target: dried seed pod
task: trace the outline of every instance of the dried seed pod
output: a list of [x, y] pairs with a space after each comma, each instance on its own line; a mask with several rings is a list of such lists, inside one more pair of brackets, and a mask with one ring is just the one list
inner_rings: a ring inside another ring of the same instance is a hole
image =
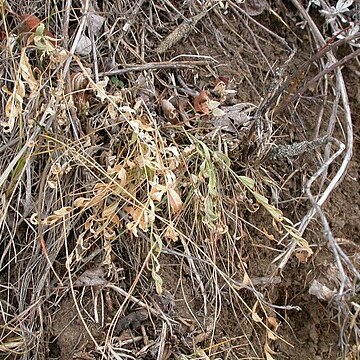
[[204, 17], [207, 12], [208, 11], [204, 11], [192, 17], [189, 21], [186, 21], [186, 20], [171, 33], [162, 41], [156, 49], [155, 51], [159, 54], [161, 54], [173, 47], [173, 46], [179, 42], [184, 38], [189, 35], [193, 28], [197, 23], [200, 20]]

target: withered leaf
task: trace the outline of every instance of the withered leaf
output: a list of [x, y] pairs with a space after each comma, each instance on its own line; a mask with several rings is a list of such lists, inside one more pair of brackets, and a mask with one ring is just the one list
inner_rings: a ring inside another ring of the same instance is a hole
[[194, 108], [197, 113], [205, 114], [209, 114], [210, 111], [209, 110], [207, 102], [208, 100], [208, 95], [206, 91], [205, 90], [201, 90], [199, 94], [199, 95], [194, 98]]
[[183, 206], [182, 200], [181, 199], [177, 192], [174, 189], [170, 188], [168, 190], [168, 197], [171, 209], [173, 213], [178, 213], [176, 212], [180, 211]]
[[104, 285], [108, 283], [108, 281], [104, 279], [105, 273], [103, 269], [104, 268], [99, 267], [97, 268], [89, 269], [83, 272], [79, 277], [74, 283], [75, 286], [89, 286]]
[[[37, 16], [30, 14], [25, 14], [21, 15], [17, 15], [21, 21], [21, 22], [19, 26], [19, 32], [22, 33], [35, 33], [36, 30], [42, 22], [41, 21]], [[44, 35], [48, 37], [53, 39], [55, 38], [54, 36], [49, 30], [45, 29], [44, 31]], [[55, 46], [55, 41], [51, 41]]]
[[174, 106], [169, 100], [164, 99], [162, 100], [161, 101], [161, 105], [163, 112], [164, 115], [166, 119], [167, 120], [173, 124], [177, 122], [177, 116], [178, 116], [176, 108]]
[[147, 310], [143, 309], [141, 310], [135, 311], [127, 315], [118, 321], [117, 326], [116, 324], [115, 332], [117, 335], [121, 333], [124, 330], [129, 328], [136, 329], [141, 325], [141, 323], [147, 320], [149, 316]]
[[267, 0], [246, 0], [243, 5], [247, 14], [251, 16], [256, 16], [262, 14], [263, 12], [264, 11], [269, 8], [269, 4], [268, 4]]

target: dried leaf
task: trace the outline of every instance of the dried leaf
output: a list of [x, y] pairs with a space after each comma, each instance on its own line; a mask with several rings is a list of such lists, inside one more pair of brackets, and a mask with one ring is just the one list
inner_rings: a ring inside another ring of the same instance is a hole
[[123, 165], [117, 164], [114, 167], [110, 168], [107, 170], [108, 174], [112, 175], [116, 174], [116, 177], [119, 181], [120, 179], [120, 186], [123, 187], [126, 185], [127, 176], [127, 172], [124, 167]]
[[166, 187], [162, 185], [158, 184], [154, 186], [153, 186], [150, 193], [150, 198], [155, 201], [159, 202], [161, 201], [163, 196], [166, 191]]
[[221, 103], [217, 101], [212, 100], [208, 100], [207, 103], [208, 109], [211, 111], [219, 107]]
[[123, 96], [124, 95], [119, 92], [115, 92], [114, 95], [109, 95], [108, 98], [109, 98], [108, 111], [111, 118], [111, 119], [115, 120], [119, 117], [119, 113], [126, 116], [134, 110], [126, 106], [120, 107], [117, 105], [123, 103], [124, 99]]
[[120, 219], [118, 215], [116, 214], [114, 214], [110, 220], [112, 224], [114, 224], [115, 227], [119, 227], [120, 225]]
[[127, 228], [133, 232], [136, 237], [137, 233], [136, 229], [138, 225], [141, 230], [142, 230], [146, 232], [148, 228], [149, 224], [149, 217], [146, 210], [141, 208], [127, 207], [126, 206], [125, 211], [131, 215], [134, 221], [128, 224], [127, 223]]
[[54, 215], [61, 217], [66, 215], [70, 213], [73, 209], [70, 207], [64, 207], [62, 208], [54, 211]]
[[179, 237], [179, 235], [177, 231], [176, 232], [172, 223], [167, 227], [165, 234], [165, 238], [167, 238], [167, 239], [175, 242], [178, 241]]
[[[41, 21], [37, 16], [30, 14], [25, 14], [21, 15], [18, 15], [21, 21], [21, 22], [18, 28], [20, 33], [35, 33], [39, 26], [43, 25]], [[50, 39], [50, 41], [53, 45], [56, 45], [55, 36], [48, 30], [44, 28], [42, 35], [52, 39]]]
[[38, 225], [38, 215], [37, 213], [33, 213], [30, 218], [30, 223], [34, 225]]
[[227, 94], [235, 92], [236, 94], [236, 91], [232, 90], [227, 90], [227, 87], [230, 81], [230, 79], [226, 77], [221, 77], [220, 75], [215, 81], [215, 86], [213, 90], [213, 92], [219, 96], [220, 98], [220, 102], [222, 103], [226, 100], [226, 96]]
[[173, 104], [169, 101], [165, 99], [161, 100], [161, 105], [163, 112], [164, 115], [166, 119], [167, 120], [172, 123], [177, 123], [178, 121], [177, 117], [178, 115], [177, 111]]
[[105, 207], [102, 213], [102, 217], [105, 218], [109, 218], [113, 216], [116, 212], [118, 208], [118, 202], [114, 202], [109, 205], [110, 206]]
[[[128, 122], [131, 127], [132, 127], [136, 134], [138, 134], [142, 136], [142, 137], [146, 136], [145, 137], [147, 136], [143, 134], [140, 134], [142, 129], [143, 130], [147, 132], [151, 132], [154, 131], [154, 128], [147, 124], [139, 120], [131, 120]], [[148, 137], [149, 140], [152, 138]]]
[[136, 237], [140, 236], [138, 234], [137, 223], [135, 221], [131, 221], [133, 222], [130, 222], [126, 224], [126, 228], [130, 231], [131, 231], [134, 236]]
[[58, 49], [50, 54], [50, 60], [54, 63], [58, 64], [59, 66], [65, 62], [68, 58], [69, 56], [68, 52], [64, 49], [62, 49], [58, 48]]
[[255, 302], [255, 303], [252, 309], [252, 319], [256, 322], [262, 322], [262, 319], [261, 318], [256, 311], [256, 310], [258, 303], [259, 302]]
[[205, 90], [201, 90], [199, 94], [199, 95], [194, 98], [194, 108], [197, 113], [208, 114], [209, 114], [209, 110], [207, 102], [208, 100], [208, 95], [206, 91]]
[[105, 228], [103, 231], [103, 233], [104, 239], [110, 244], [106, 244], [105, 242], [104, 248], [106, 251], [107, 253], [107, 247], [110, 247], [109, 253], [110, 255], [111, 250], [111, 246], [110, 242], [116, 238], [116, 233], [113, 229], [109, 228]]
[[256, 16], [262, 14], [262, 12], [269, 8], [269, 5], [267, 1], [265, 0], [246, 0], [244, 4], [245, 10], [248, 15], [252, 16]]
[[92, 215], [85, 221], [84, 226], [85, 230], [90, 230], [93, 234], [92, 229], [93, 231], [94, 221], [94, 215]]
[[90, 269], [84, 271], [74, 283], [75, 286], [95, 286], [104, 285], [108, 283], [108, 281], [104, 279], [105, 273], [103, 269], [104, 268], [99, 267], [98, 268]]
[[77, 207], [85, 207], [90, 201], [90, 199], [88, 198], [80, 197], [74, 200], [74, 206]]
[[47, 182], [47, 186], [48, 186], [52, 189], [57, 189], [58, 182], [53, 180], [49, 180], [48, 178]]
[[22, 110], [23, 100], [25, 96], [25, 87], [23, 82], [19, 77], [15, 84], [14, 90], [11, 94], [5, 106], [5, 114], [9, 121], [4, 121], [0, 122], [1, 126], [5, 127], [4, 132], [11, 132], [13, 129], [15, 124], [15, 120], [22, 114]]
[[100, 81], [97, 83], [96, 84], [90, 83], [91, 88], [92, 88], [96, 95], [101, 101], [102, 103], [106, 98], [107, 100], [108, 96], [105, 89], [106, 89], [109, 79], [108, 77], [104, 77], [104, 80]]
[[251, 283], [251, 280], [247, 273], [248, 272], [245, 272], [243, 278], [243, 284], [248, 285], [252, 284]]
[[209, 100], [208, 99], [207, 104], [208, 108], [213, 116], [217, 117], [224, 116], [226, 113], [221, 109], [218, 107], [222, 104], [219, 101]]
[[127, 177], [127, 173], [124, 167], [121, 167], [117, 173], [117, 177], [119, 181], [120, 179], [120, 186], [124, 187], [126, 184]]
[[112, 251], [112, 247], [111, 243], [113, 239], [114, 240], [116, 236], [115, 233], [111, 236], [106, 235], [106, 229], [104, 232], [104, 236], [105, 240], [104, 242], [103, 249], [105, 252], [104, 259], [102, 263], [103, 265], [108, 266], [110, 267], [112, 263], [112, 255], [111, 257]]
[[[39, 30], [40, 35], [37, 35], [38, 30], [40, 29], [44, 30], [44, 25], [40, 24], [34, 36], [33, 36], [29, 39], [32, 39], [37, 49], [41, 51], [43, 54], [47, 54], [51, 56], [55, 51], [55, 46], [54, 41], [47, 37], [42, 33], [41, 34]], [[43, 56], [42, 54], [41, 59]]]
[[26, 82], [29, 86], [32, 95], [38, 87], [38, 83], [35, 78], [31, 67], [26, 54], [26, 49], [24, 48], [21, 53], [20, 64], [20, 72], [22, 77]]
[[30, 32], [35, 32], [37, 28], [40, 24], [41, 23], [40, 19], [36, 16], [31, 14], [22, 14], [24, 15], [19, 15], [20, 21], [21, 19], [21, 23], [19, 26], [19, 30], [21, 33]]
[[274, 332], [267, 330], [266, 333], [267, 333], [267, 337], [271, 340], [277, 340], [279, 337], [277, 335], [276, 336]]
[[177, 192], [173, 189], [171, 188], [169, 189], [168, 190], [168, 197], [171, 209], [173, 213], [178, 213], [176, 212], [180, 211], [183, 206], [182, 200], [181, 199]]
[[264, 346], [264, 351], [266, 356], [266, 360], [276, 360], [271, 356], [276, 354], [276, 352], [271, 349], [267, 342], [266, 342]]
[[94, 35], [96, 35], [96, 36], [100, 34], [100, 31], [106, 19], [102, 16], [95, 13], [91, 13], [89, 14], [88, 15], [88, 26], [92, 28], [91, 29]]
[[270, 317], [267, 318], [268, 323], [270, 324], [272, 328], [276, 331], [280, 324], [279, 323], [275, 317], [270, 316]]
[[45, 225], [51, 225], [55, 223], [60, 219], [62, 218], [56, 215], [51, 215], [47, 217], [41, 222]]
[[91, 41], [86, 35], [82, 35], [79, 40], [75, 49], [75, 53], [82, 56], [86, 56], [90, 54], [92, 50], [92, 45]]
[[45, 225], [51, 225], [62, 219], [65, 215], [69, 214], [73, 209], [70, 207], [64, 207], [62, 208], [53, 212], [55, 213], [51, 215], [42, 220], [42, 223]]
[[76, 262], [82, 261], [83, 259], [83, 255], [86, 251], [90, 249], [91, 245], [85, 246], [84, 242], [85, 234], [86, 236], [86, 231], [83, 232], [82, 233], [81, 232], [76, 241], [75, 254], [76, 252]]

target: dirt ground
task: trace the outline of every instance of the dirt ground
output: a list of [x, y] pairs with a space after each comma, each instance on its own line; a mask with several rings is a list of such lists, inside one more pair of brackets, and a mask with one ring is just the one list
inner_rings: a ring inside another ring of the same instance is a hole
[[[308, 293], [313, 279], [326, 279], [331, 289], [330, 273], [334, 268], [334, 258], [323, 235], [321, 222], [316, 217], [304, 234], [314, 253], [306, 262], [293, 256], [280, 274], [274, 261], [282, 248], [275, 242], [278, 235], [271, 219], [265, 210], [249, 202], [247, 208], [241, 207], [238, 211], [242, 223], [232, 224], [234, 233], [239, 234], [230, 247], [220, 235], [216, 244], [206, 245], [211, 239], [197, 239], [200, 251], [215, 250], [208, 256], [222, 268], [230, 267], [222, 260], [225, 256], [244, 263], [231, 265], [229, 271], [236, 280], [242, 281], [245, 273], [252, 279], [273, 279], [275, 283], [259, 284], [256, 289], [272, 307], [266, 308], [258, 302], [254, 292], [239, 285], [236, 295], [216, 272], [203, 272], [199, 282], [191, 262], [197, 260], [176, 255], [188, 251], [183, 243], [165, 244], [173, 253], [162, 253], [159, 259], [163, 293], [157, 295], [149, 264], [140, 272], [149, 252], [149, 243], [131, 247], [127, 238], [123, 237], [112, 249], [112, 260], [117, 268], [116, 275], [109, 276], [96, 266], [100, 261], [96, 256], [75, 275], [75, 287], [63, 293], [55, 278], [49, 280], [43, 316], [46, 320], [47, 343], [35, 351], [44, 353], [43, 359], [102, 359], [93, 343], [103, 344], [110, 342], [115, 352], [108, 358], [131, 359], [315, 359], [338, 359], [344, 355], [339, 345], [339, 323], [345, 323], [343, 318], [339, 320], [337, 307]], [[167, 59], [182, 55], [206, 55], [216, 60], [216, 66], [182, 73], [185, 82], [193, 84], [196, 89], [210, 89], [214, 84], [215, 74], [230, 80], [229, 88], [237, 93], [228, 100], [228, 106], [238, 103], [259, 103], [273, 85], [274, 77], [272, 70], [285, 63], [289, 55], [287, 50], [271, 35], [257, 25], [239, 18], [230, 9], [228, 15], [220, 16], [215, 12], [198, 23], [195, 31], [168, 52]], [[351, 107], [354, 130], [354, 154], [347, 173], [339, 186], [334, 190], [324, 209], [335, 237], [358, 269], [360, 269], [360, 180], [360, 104], [359, 67], [353, 59], [343, 70]], [[303, 184], [317, 169], [320, 152], [307, 154], [291, 159], [265, 160], [262, 166], [269, 178], [276, 180], [278, 192], [275, 197], [272, 186], [264, 185], [263, 189], [270, 202], [274, 201], [286, 217], [297, 223], [305, 216], [310, 206], [303, 192]], [[309, 49], [314, 47], [308, 30], [296, 25], [301, 20], [292, 5], [276, 1], [272, 5], [279, 15], [266, 11], [254, 17], [258, 23], [282, 37], [297, 51], [292, 63], [292, 69], [299, 67], [309, 56]], [[289, 143], [311, 139], [316, 127], [316, 111], [321, 107], [314, 88], [305, 93], [297, 109], [297, 116], [287, 110], [273, 119], [275, 130], [274, 139], [280, 143]], [[109, 277], [121, 288], [129, 290], [132, 284], [136, 285], [132, 296], [156, 309], [157, 313], [149, 313], [136, 301], [100, 283]], [[348, 345], [347, 359], [359, 359], [359, 345], [352, 332], [343, 334]], [[62, 246], [54, 263], [55, 271], [66, 279], [66, 252]], [[101, 280], [99, 285], [82, 287], [76, 280], [84, 270], [91, 271], [89, 278]], [[238, 175], [256, 174], [252, 168], [248, 168], [232, 154], [234, 168]], [[256, 317], [261, 318], [276, 334], [276, 338], [271, 338]], [[325, 117], [331, 114], [332, 97], [325, 106]], [[105, 12], [109, 4], [98, 0], [98, 6]], [[224, 208], [237, 207], [228, 198]], [[318, 72], [312, 66], [306, 76], [310, 77]], [[334, 132], [341, 138], [342, 130], [339, 125]], [[170, 29], [155, 29], [164, 36]], [[159, 82], [167, 80], [166, 75], [159, 75]], [[345, 46], [339, 50], [345, 54], [349, 51]], [[1, 278], [4, 284], [8, 275], [4, 273]], [[319, 22], [324, 20], [314, 13], [315, 19]], [[328, 177], [337, 169], [329, 168]], [[290, 30], [282, 23], [281, 18], [289, 25]], [[122, 351], [121, 355], [114, 355], [118, 349]], [[261, 48], [254, 46], [254, 35], [256, 42]], [[79, 305], [83, 316], [79, 318]], [[69, 238], [69, 245], [76, 241]], [[245, 27], [250, 25], [252, 33]], [[12, 358], [4, 354], [3, 359]]]

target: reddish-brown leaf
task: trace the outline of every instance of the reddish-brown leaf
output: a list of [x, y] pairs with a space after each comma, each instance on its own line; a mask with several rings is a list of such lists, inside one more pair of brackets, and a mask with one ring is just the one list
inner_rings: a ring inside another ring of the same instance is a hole
[[201, 90], [199, 94], [199, 95], [194, 98], [194, 108], [197, 113], [208, 114], [209, 114], [209, 110], [207, 102], [208, 100], [208, 95], [206, 91], [205, 90]]
[[[20, 25], [19, 26], [19, 32], [22, 33], [35, 32], [38, 26], [40, 25], [41, 21], [37, 16], [30, 14], [25, 14], [21, 15], [17, 15], [21, 21]], [[45, 29], [43, 34], [49, 37], [54, 38], [54, 36], [49, 30]]]
[[30, 14], [22, 14], [24, 15], [19, 15], [21, 22], [19, 26], [19, 30], [22, 32], [35, 32], [36, 28], [40, 25], [41, 22], [39, 18], [34, 15]]
[[230, 82], [230, 78], [228, 77], [223, 76], [219, 76], [219, 77], [215, 79], [215, 85], [216, 85], [222, 82], [223, 83], [224, 83], [226, 87]]

